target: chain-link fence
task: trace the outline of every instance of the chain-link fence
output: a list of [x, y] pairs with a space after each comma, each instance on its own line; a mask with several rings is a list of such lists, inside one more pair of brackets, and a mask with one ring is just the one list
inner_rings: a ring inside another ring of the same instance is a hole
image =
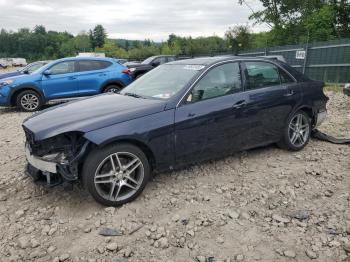
[[277, 55], [284, 57], [288, 64], [300, 71], [304, 73], [312, 79], [326, 81], [324, 82], [339, 83], [346, 83], [350, 82], [350, 39], [341, 39], [338, 40], [300, 45], [292, 45], [269, 48], [263, 49], [247, 50], [238, 54], [244, 56], [264, 56], [268, 55], [273, 56]]

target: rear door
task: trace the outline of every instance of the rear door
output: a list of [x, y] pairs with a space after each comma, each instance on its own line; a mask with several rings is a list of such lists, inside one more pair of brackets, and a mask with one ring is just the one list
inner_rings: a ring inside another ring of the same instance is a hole
[[102, 84], [109, 76], [109, 72], [108, 67], [112, 66], [112, 62], [107, 61], [89, 60], [78, 60], [78, 89], [81, 96], [87, 95], [91, 95], [100, 93], [100, 89]]
[[288, 117], [292, 111], [301, 101], [300, 85], [294, 80], [290, 74], [276, 64], [264, 61], [246, 61], [243, 65], [245, 81], [245, 90], [244, 94], [246, 103], [244, 114], [248, 115], [253, 127], [247, 135], [248, 139], [244, 142], [247, 148], [278, 141], [282, 135]]
[[78, 85], [76, 67], [75, 61], [66, 61], [64, 62], [60, 62], [56, 64], [49, 68], [50, 74], [48, 75], [43, 75], [42, 80], [42, 86], [46, 99], [52, 99], [70, 97], [78, 96]]

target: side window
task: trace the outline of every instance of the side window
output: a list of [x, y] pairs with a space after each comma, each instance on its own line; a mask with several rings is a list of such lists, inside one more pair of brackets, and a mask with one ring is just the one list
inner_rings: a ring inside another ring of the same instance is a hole
[[112, 65], [112, 63], [107, 61], [99, 61], [100, 67], [100, 69], [104, 69], [107, 68]]
[[85, 60], [84, 60], [82, 60], [78, 62], [79, 64], [79, 70], [80, 72], [87, 71], [91, 71], [104, 69], [110, 66], [111, 64], [110, 62], [104, 61]]
[[242, 91], [242, 85], [241, 78], [240, 67], [238, 63], [228, 63], [216, 67], [207, 73], [196, 85], [191, 92], [187, 98], [187, 103], [195, 102], [199, 101], [232, 94]]
[[74, 71], [75, 65], [74, 67], [75, 62], [74, 61], [71, 61], [67, 62], [62, 62], [57, 64], [53, 66], [52, 66], [50, 70], [52, 75], [65, 74], [69, 73], [73, 73], [75, 70]]
[[245, 62], [246, 68], [245, 72], [246, 78], [246, 89], [249, 90], [257, 89], [270, 86], [280, 85], [279, 68], [272, 64], [264, 62]]
[[280, 69], [279, 71], [280, 73], [281, 83], [284, 84], [293, 83], [295, 82], [284, 70]]
[[39, 63], [33, 65], [26, 70], [30, 73], [31, 73], [37, 70], [43, 66], [45, 64]]
[[156, 58], [153, 62], [154, 63], [159, 63], [159, 65], [161, 65], [165, 63], [167, 63], [167, 58], [165, 57], [160, 57]]
[[168, 57], [168, 62], [172, 62], [176, 60], [175, 59], [174, 57]]

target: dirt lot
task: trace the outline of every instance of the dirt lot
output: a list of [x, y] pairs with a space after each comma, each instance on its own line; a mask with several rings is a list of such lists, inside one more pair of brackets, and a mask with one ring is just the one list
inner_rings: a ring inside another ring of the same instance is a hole
[[[0, 146], [0, 261], [312, 261], [350, 261], [350, 147], [346, 145], [335, 145], [313, 140], [305, 150], [296, 153], [286, 152], [273, 146], [236, 154], [221, 160], [209, 162], [169, 174], [158, 174], [137, 200], [120, 208], [105, 208], [95, 203], [89, 195], [77, 187], [72, 191], [56, 188], [47, 190], [34, 185], [23, 173], [25, 158], [23, 151], [24, 139], [20, 124], [29, 114], [6, 109], [0, 109]], [[329, 118], [321, 129], [332, 134], [350, 137], [350, 100], [341, 93], [330, 93]], [[105, 228], [113, 229], [118, 236], [106, 237], [98, 234]]]

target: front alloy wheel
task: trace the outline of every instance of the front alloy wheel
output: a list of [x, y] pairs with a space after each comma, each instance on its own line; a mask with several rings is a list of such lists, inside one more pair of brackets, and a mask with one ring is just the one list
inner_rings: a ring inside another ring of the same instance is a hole
[[93, 197], [101, 204], [109, 206], [118, 206], [131, 201], [137, 197], [143, 190], [150, 176], [150, 168], [147, 158], [139, 148], [129, 144], [122, 144], [118, 145], [113, 145], [103, 149], [93, 151], [88, 157], [85, 163], [83, 174], [86, 186]]
[[17, 107], [18, 107], [22, 110], [28, 112], [33, 112], [40, 109], [42, 105], [42, 103], [40, 95], [34, 91], [30, 90], [25, 90], [18, 95], [16, 101]]

